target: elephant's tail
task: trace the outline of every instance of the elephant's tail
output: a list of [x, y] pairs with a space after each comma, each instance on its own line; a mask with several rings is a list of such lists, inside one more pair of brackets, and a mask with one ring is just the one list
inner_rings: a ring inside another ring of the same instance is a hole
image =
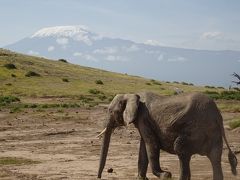
[[232, 151], [228, 143], [225, 133], [224, 128], [222, 123], [221, 127], [222, 125], [221, 130], [222, 128], [222, 135], [228, 149], [229, 150], [228, 155], [228, 159], [231, 166], [231, 170], [233, 175], [237, 175], [237, 171], [236, 169], [238, 162], [238, 161], [235, 155]]

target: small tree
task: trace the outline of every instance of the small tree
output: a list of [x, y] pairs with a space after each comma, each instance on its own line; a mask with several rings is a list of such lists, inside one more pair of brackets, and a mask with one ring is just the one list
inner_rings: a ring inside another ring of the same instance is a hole
[[240, 76], [236, 73], [235, 72], [231, 75], [237, 78], [239, 80], [237, 81], [231, 81], [237, 85], [240, 85]]
[[59, 59], [58, 61], [66, 63], [68, 63], [68, 61], [64, 59]]

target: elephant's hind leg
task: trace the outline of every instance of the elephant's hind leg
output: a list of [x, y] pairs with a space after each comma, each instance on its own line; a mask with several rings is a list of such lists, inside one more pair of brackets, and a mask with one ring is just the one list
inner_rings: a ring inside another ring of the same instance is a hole
[[191, 178], [190, 168], [190, 164], [189, 164], [191, 159], [191, 155], [187, 155], [181, 154], [183, 155], [178, 155], [180, 163], [180, 178], [178, 179], [183, 180], [190, 180]]
[[189, 153], [188, 141], [186, 136], [180, 136], [178, 137], [177, 137], [174, 143], [174, 150], [175, 152], [178, 156], [180, 163], [180, 180], [189, 180], [191, 179], [190, 166], [191, 155], [192, 155], [190, 151]]
[[221, 162], [222, 148], [216, 148], [212, 150], [208, 155], [208, 157], [212, 165], [213, 171], [213, 180], [223, 180], [223, 174], [221, 164]]

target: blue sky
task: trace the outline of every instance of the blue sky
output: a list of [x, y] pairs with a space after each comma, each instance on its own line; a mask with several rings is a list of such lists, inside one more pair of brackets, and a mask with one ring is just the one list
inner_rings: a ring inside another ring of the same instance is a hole
[[128, 39], [138, 42], [146, 42], [169, 46], [198, 49], [223, 50], [240, 50], [240, 0], [143, 0], [0, 0], [0, 47], [10, 44], [32, 34], [43, 27], [63, 25], [85, 25], [92, 31], [103, 35]]

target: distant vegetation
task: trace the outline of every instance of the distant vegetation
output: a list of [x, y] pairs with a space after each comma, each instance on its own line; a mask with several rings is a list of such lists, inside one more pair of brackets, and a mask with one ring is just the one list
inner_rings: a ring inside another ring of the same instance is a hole
[[214, 91], [205, 91], [205, 93], [214, 99], [218, 99], [231, 100], [240, 100], [240, 92], [236, 91], [224, 91], [220, 92]]
[[[240, 100], [239, 88], [235, 87], [231, 91], [227, 91], [222, 87], [207, 86], [203, 87], [195, 86], [191, 83], [173, 81], [175, 82], [165, 82], [152, 79], [146, 79], [135, 76], [130, 76], [126, 74], [115, 73], [97, 69], [70, 64], [64, 59], [60, 59], [57, 61], [49, 60], [42, 58], [24, 55], [0, 49], [0, 85], [1, 107], [8, 106], [12, 106], [11, 112], [13, 113], [25, 108], [41, 109], [50, 108], [63, 108], [83, 106], [90, 107], [102, 103], [109, 103], [117, 93], [134, 93], [144, 91], [151, 91], [163, 95], [174, 95], [176, 87], [184, 91], [182, 92], [204, 92], [215, 99], [232, 100]], [[12, 97], [20, 97], [17, 99], [34, 98], [43, 98], [47, 97], [72, 99], [68, 103], [53, 102], [50, 104], [25, 103], [9, 98]], [[224, 110], [233, 112], [235, 111], [240, 112], [240, 107], [234, 106], [227, 106], [221, 105]], [[38, 78], [28, 78], [30, 77], [40, 77]]]
[[240, 118], [236, 119], [234, 119], [229, 122], [229, 126], [232, 130], [233, 129], [240, 127]]
[[62, 81], [64, 82], [68, 82], [70, 81], [66, 78], [62, 78]]
[[26, 165], [39, 163], [41, 162], [31, 160], [29, 159], [22, 158], [12, 157], [0, 157], [0, 166], [3, 165]]
[[5, 106], [15, 102], [19, 102], [21, 100], [17, 97], [13, 96], [0, 96], [0, 107], [3, 106]]
[[59, 59], [58, 61], [66, 63], [68, 63], [68, 61], [64, 59]]
[[96, 80], [95, 83], [101, 85], [103, 85], [104, 84], [102, 80]]
[[17, 69], [15, 65], [11, 63], [7, 63], [9, 64], [5, 64], [4, 67], [8, 69]]
[[41, 75], [33, 71], [29, 71], [24, 75], [27, 77], [35, 77], [33, 76], [38, 77]]

